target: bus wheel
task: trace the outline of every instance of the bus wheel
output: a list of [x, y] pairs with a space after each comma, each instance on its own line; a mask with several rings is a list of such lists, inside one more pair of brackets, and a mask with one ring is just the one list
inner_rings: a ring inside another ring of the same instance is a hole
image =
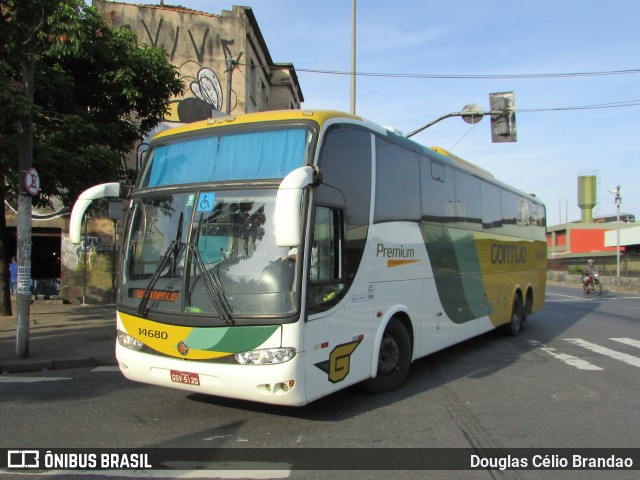
[[521, 298], [516, 294], [513, 300], [510, 323], [504, 325], [504, 330], [507, 335], [512, 336], [517, 336], [523, 328], [523, 307]]
[[382, 393], [391, 391], [399, 388], [404, 381], [407, 375], [411, 361], [411, 341], [408, 332], [402, 323], [396, 319], [392, 319], [387, 326], [381, 341], [378, 362], [377, 376], [365, 381], [363, 385], [365, 389], [372, 393]]

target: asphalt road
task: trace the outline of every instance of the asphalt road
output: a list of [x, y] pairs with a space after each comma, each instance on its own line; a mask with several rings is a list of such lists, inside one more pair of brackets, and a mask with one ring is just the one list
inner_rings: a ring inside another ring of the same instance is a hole
[[[545, 309], [532, 317], [525, 331], [515, 339], [492, 332], [415, 362], [404, 387], [387, 395], [370, 395], [355, 386], [302, 408], [274, 407], [204, 396], [129, 382], [111, 368], [83, 369], [0, 376], [0, 448], [218, 448], [431, 448], [634, 448], [640, 446], [640, 399], [638, 387], [640, 379], [640, 295], [605, 292], [601, 297], [585, 296], [577, 289], [549, 286]], [[516, 470], [422, 472], [397, 470], [390, 473], [371, 470], [357, 472], [291, 471], [284, 465], [283, 470], [266, 472], [268, 478], [490, 478], [527, 479], [550, 478], [637, 478], [637, 472], [605, 471], [560, 471]], [[241, 478], [265, 478], [252, 471]], [[206, 469], [199, 474], [216, 476]], [[195, 479], [194, 472], [185, 474]]]

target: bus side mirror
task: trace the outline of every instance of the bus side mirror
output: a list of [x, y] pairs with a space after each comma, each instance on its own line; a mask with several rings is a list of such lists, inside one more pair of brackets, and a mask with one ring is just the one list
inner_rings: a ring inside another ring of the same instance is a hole
[[298, 246], [301, 241], [302, 205], [304, 188], [311, 185], [316, 185], [319, 181], [319, 172], [311, 166], [306, 166], [295, 169], [284, 178], [279, 187], [276, 198], [274, 218], [276, 241], [277, 245], [283, 247], [291, 247]]
[[80, 243], [82, 221], [85, 211], [94, 199], [109, 197], [120, 197], [121, 193], [121, 184], [118, 182], [114, 182], [97, 185], [90, 188], [81, 193], [74, 205], [72, 211], [69, 224], [69, 235], [71, 243], [76, 244]]

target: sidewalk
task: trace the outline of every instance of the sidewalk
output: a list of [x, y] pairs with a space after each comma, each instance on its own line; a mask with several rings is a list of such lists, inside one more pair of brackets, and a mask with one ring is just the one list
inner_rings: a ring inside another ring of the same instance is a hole
[[9, 373], [86, 367], [104, 365], [116, 365], [115, 354], [115, 339], [116, 333], [114, 305], [83, 305], [36, 301], [30, 306], [29, 355], [27, 359], [18, 359], [16, 353], [16, 313], [14, 304], [12, 317], [0, 316], [0, 373]]

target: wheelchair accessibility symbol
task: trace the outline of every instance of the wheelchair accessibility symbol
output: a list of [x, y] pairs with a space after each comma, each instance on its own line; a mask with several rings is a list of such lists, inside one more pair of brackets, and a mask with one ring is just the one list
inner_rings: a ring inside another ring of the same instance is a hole
[[198, 200], [196, 212], [210, 212], [213, 210], [215, 197], [215, 192], [208, 192], [204, 193], [200, 193]]

